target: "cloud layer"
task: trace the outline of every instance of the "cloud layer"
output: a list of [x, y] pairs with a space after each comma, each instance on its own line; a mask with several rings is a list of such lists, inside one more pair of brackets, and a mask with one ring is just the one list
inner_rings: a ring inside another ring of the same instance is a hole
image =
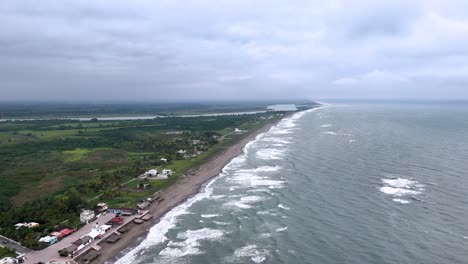
[[178, 100], [216, 99], [243, 100], [287, 98], [369, 98], [468, 99], [468, 4], [464, 1], [278, 1], [272, 0], [246, 1], [168, 1], [118, 0], [100, 1], [6, 0], [0, 7], [0, 58], [1, 100]]

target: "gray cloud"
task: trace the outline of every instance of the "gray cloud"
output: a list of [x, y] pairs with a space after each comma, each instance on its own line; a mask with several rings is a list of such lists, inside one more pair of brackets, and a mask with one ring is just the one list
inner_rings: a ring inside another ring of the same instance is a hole
[[131, 100], [202, 99], [319, 98], [365, 97], [370, 98], [468, 98], [468, 76], [465, 71], [468, 67], [468, 5], [462, 1], [389, 1], [291, 1], [287, 2], [279, 1], [151, 1], [147, 0], [125, 1], [45, 1], [6, 0], [0, 7], [0, 58], [1, 100]]

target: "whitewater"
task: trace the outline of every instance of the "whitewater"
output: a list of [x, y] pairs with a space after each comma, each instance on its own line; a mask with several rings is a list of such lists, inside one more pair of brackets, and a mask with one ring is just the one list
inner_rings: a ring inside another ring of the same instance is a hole
[[468, 242], [467, 178], [468, 138], [468, 122], [460, 116], [468, 113], [468, 107], [395, 105], [368, 105], [329, 106], [296, 113], [247, 144], [242, 154], [231, 161], [218, 176], [206, 184], [201, 191], [166, 214], [135, 247], [122, 254], [117, 262], [122, 264], [133, 263], [466, 263]]

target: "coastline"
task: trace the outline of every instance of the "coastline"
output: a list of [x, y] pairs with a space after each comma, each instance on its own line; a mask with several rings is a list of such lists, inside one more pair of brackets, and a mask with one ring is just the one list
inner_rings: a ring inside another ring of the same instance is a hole
[[194, 171], [190, 171], [186, 176], [178, 180], [177, 182], [161, 192], [161, 196], [165, 200], [151, 205], [148, 210], [153, 216], [154, 220], [145, 222], [140, 225], [133, 225], [132, 229], [127, 234], [123, 235], [119, 242], [112, 244], [103, 243], [100, 251], [101, 255], [92, 263], [114, 263], [120, 258], [127, 249], [135, 247], [147, 234], [150, 228], [154, 225], [159, 222], [162, 217], [171, 210], [191, 197], [199, 192], [203, 185], [221, 173], [223, 168], [233, 159], [243, 153], [244, 147], [259, 135], [268, 131], [282, 120], [292, 115], [289, 114], [284, 117], [271, 123], [265, 125], [249, 133], [242, 139], [233, 145], [228, 147], [225, 151], [213, 157], [199, 167]]

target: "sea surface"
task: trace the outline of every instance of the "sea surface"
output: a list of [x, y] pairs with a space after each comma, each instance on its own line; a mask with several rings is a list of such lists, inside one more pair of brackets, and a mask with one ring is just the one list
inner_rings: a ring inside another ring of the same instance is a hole
[[219, 263], [373, 263], [412, 263], [431, 264], [468, 263], [468, 105], [432, 104], [398, 104], [368, 105], [341, 105], [329, 106], [298, 113], [282, 122], [247, 145], [243, 154], [230, 162], [219, 176], [210, 182], [195, 196], [168, 213], [135, 248], [129, 250], [117, 263], [192, 263], [196, 264]]

